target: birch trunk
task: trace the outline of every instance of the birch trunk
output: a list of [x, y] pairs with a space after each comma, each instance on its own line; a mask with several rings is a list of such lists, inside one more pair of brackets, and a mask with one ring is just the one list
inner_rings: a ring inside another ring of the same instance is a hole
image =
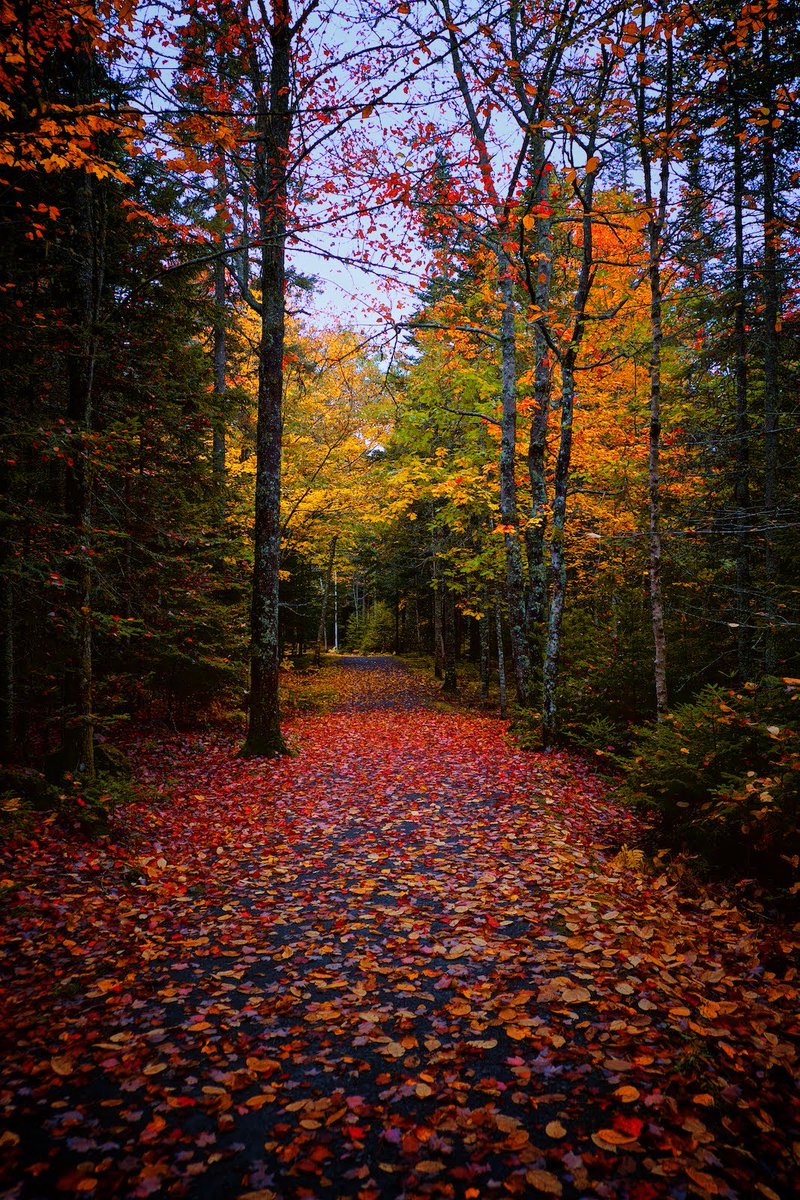
[[511, 648], [517, 698], [520, 705], [528, 705], [530, 693], [530, 661], [527, 632], [524, 571], [519, 537], [515, 471], [516, 466], [517, 418], [517, 372], [516, 365], [515, 308], [510, 264], [502, 253], [498, 258], [503, 309], [501, 323], [501, 380], [502, 424], [499, 469], [501, 522], [506, 528], [504, 539]]
[[479, 621], [479, 654], [480, 692], [481, 700], [487, 702], [489, 695], [490, 671], [490, 606], [489, 597], [486, 593], [483, 598], [482, 607], [483, 611]]
[[315, 653], [315, 665], [320, 665], [323, 648], [327, 649], [326, 629], [327, 625], [327, 611], [330, 587], [334, 566], [338, 535], [334, 535], [331, 540], [328, 559], [324, 581], [322, 600]]

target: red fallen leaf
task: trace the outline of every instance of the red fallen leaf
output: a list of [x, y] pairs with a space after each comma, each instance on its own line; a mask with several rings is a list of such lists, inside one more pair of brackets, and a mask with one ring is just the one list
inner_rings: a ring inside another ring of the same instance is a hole
[[152, 1141], [165, 1129], [166, 1125], [165, 1119], [159, 1115], [155, 1115], [152, 1119], [145, 1127], [139, 1136], [139, 1141]]
[[635, 1117], [624, 1115], [620, 1115], [614, 1118], [613, 1124], [615, 1129], [634, 1138], [638, 1138], [645, 1123], [640, 1119]]
[[[267, 1158], [308, 1176], [297, 1185], [314, 1195], [324, 1151], [338, 1164], [362, 1140], [387, 1152], [368, 1164], [360, 1150], [348, 1165], [347, 1194], [376, 1197], [369, 1173], [393, 1167], [380, 1177], [386, 1191], [417, 1159], [446, 1164], [440, 1175], [418, 1177], [423, 1192], [440, 1183], [480, 1200], [488, 1177], [511, 1196], [557, 1195], [563, 1168], [580, 1194], [613, 1179], [615, 1146], [596, 1133], [585, 1162], [565, 1139], [548, 1139], [549, 1114], [561, 1112], [571, 1142], [583, 1147], [587, 1131], [613, 1125], [629, 1200], [658, 1200], [670, 1186], [702, 1198], [707, 1175], [729, 1191], [737, 1182], [733, 1147], [745, 1121], [749, 1149], [788, 1177], [792, 1149], [777, 1136], [793, 1102], [768, 1067], [791, 1064], [789, 1030], [796, 1017], [796, 977], [767, 967], [761, 926], [716, 906], [685, 905], [652, 878], [614, 882], [589, 864], [610, 829], [632, 820], [569, 753], [523, 754], [505, 742], [494, 719], [416, 712], [305, 717], [289, 734], [302, 740], [301, 757], [276, 764], [243, 764], [223, 735], [192, 734], [141, 754], [142, 770], [181, 779], [176, 799], [124, 810], [135, 842], [155, 865], [163, 847], [170, 866], [157, 882], [124, 884], [131, 851], [64, 844], [45, 832], [38, 852], [0, 849], [0, 898], [8, 875], [27, 879], [22, 916], [1, 914], [14, 939], [36, 937], [36, 956], [15, 983], [21, 1048], [12, 1045], [12, 1072], [29, 1071], [39, 1097], [64, 1101], [52, 1139], [53, 1163], [93, 1157], [92, 1139], [69, 1132], [80, 1084], [101, 1061], [113, 1087], [135, 1083], [122, 1108], [104, 1107], [109, 1140], [145, 1127], [139, 1161], [159, 1160], [150, 1174], [133, 1164], [123, 1188], [133, 1196], [161, 1195], [172, 1177], [152, 1145], [161, 1138], [179, 1153], [200, 1147], [195, 1165], [218, 1162], [220, 1127], [263, 1108]], [[737, 1048], [737, 1063], [710, 1061], [700, 1094], [677, 1066], [690, 1013]], [[57, 982], [74, 978], [94, 1001], [86, 1037], [56, 996]], [[177, 1096], [142, 1067], [155, 1059], [199, 1080], [191, 1095]], [[620, 1115], [652, 1113], [648, 1154], [629, 1153], [637, 1126]], [[614, 988], [624, 980], [664, 1017], [654, 1022]], [[512, 1148], [528, 1131], [493, 1119], [524, 1111], [537, 1148]], [[716, 1098], [722, 1137], [688, 1114]], [[475, 778], [496, 780], [510, 800], [493, 812]], [[584, 987], [593, 998], [592, 1012], [567, 1013], [565, 994]], [[183, 1144], [179, 1109], [194, 1105], [198, 1134]], [[246, 1021], [228, 1023], [231, 996], [244, 985]], [[74, 1058], [74, 1077], [55, 1078], [49, 1056]], [[496, 939], [486, 911], [503, 924], [520, 921], [520, 933]], [[118, 979], [98, 1004], [93, 982], [111, 968]], [[141, 954], [158, 966], [153, 997], [140, 969]], [[529, 799], [532, 778], [546, 798], [532, 823]], [[184, 878], [194, 901], [179, 914], [174, 894]], [[686, 1171], [688, 1136], [697, 1143], [697, 1181]], [[445, 976], [441, 961], [453, 946], [468, 947]], [[409, 1052], [392, 1062], [379, 1051], [391, 1040]], [[586, 1086], [589, 1068], [606, 1074], [607, 1090]], [[312, 1056], [321, 1049], [326, 1075], [306, 1074]], [[503, 1041], [507, 1024], [529, 1032], [519, 1042]], [[469, 1138], [471, 1162], [446, 1148]], [[542, 1149], [555, 1173], [530, 1166]], [[24, 1137], [12, 1152], [29, 1172]], [[214, 1026], [195, 1038], [186, 1028], [203, 1020]], [[168, 1127], [152, 1135], [156, 1104]], [[358, 1086], [371, 1098], [386, 1089], [380, 1102], [347, 1095]], [[537, 996], [553, 980], [550, 1000], [539, 1005]], [[411, 1155], [399, 1163], [404, 1132]], [[63, 938], [65, 905], [73, 938]], [[719, 1015], [698, 1012], [707, 1000]], [[271, 1064], [260, 1071], [245, 1056]]]

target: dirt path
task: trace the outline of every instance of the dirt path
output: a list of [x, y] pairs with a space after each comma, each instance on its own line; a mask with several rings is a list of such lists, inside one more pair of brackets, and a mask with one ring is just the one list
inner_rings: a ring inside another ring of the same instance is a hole
[[648, 1198], [698, 1196], [789, 1198], [800, 1152], [795, 1083], [798, 1018], [789, 933], [752, 927], [738, 912], [707, 898], [681, 899], [665, 882], [610, 868], [608, 848], [628, 839], [634, 827], [581, 760], [565, 755], [536, 756], [513, 749], [497, 719], [439, 711], [410, 674], [389, 660], [346, 660], [334, 678], [341, 698], [332, 714], [298, 717], [288, 729], [299, 755], [273, 764], [241, 760], [227, 737], [197, 735], [140, 748], [139, 773], [152, 797], [118, 815], [117, 833], [101, 845], [67, 841], [52, 825], [5, 851], [0, 875], [21, 881], [4, 917], [4, 1064], [0, 1078], [7, 1196], [26, 1200], [83, 1194], [101, 1197], [379, 1198], [529, 1196]]

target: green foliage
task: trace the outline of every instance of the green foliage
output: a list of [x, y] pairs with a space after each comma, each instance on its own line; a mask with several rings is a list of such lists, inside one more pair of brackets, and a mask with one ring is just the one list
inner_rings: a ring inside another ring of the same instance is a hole
[[566, 727], [564, 731], [565, 741], [583, 750], [595, 754], [599, 764], [611, 761], [624, 743], [627, 736], [626, 732], [608, 716], [600, 714], [592, 716], [584, 722], [576, 722]]
[[370, 607], [364, 619], [358, 614], [352, 614], [348, 620], [345, 633], [344, 645], [347, 650], [357, 653], [387, 653], [393, 651], [395, 640], [395, 616], [384, 602], [379, 601]]
[[625, 774], [622, 795], [658, 813], [666, 837], [703, 855], [710, 863], [754, 870], [767, 866], [787, 884], [798, 865], [798, 799], [800, 778], [800, 690], [795, 683], [767, 677], [760, 685], [747, 685], [740, 693], [709, 685], [692, 701], [679, 706], [661, 722], [646, 724], [635, 733], [630, 757], [617, 759]]
[[57, 787], [39, 773], [28, 769], [5, 769], [0, 772], [0, 837], [12, 837], [26, 830], [36, 812], [52, 814], [47, 820], [56, 820], [62, 825], [77, 829], [89, 836], [98, 836], [107, 832], [111, 815], [117, 804], [136, 799], [138, 794], [131, 780], [131, 765], [125, 754], [113, 747], [98, 743], [97, 749], [98, 775], [91, 785], [78, 777], [66, 776]]

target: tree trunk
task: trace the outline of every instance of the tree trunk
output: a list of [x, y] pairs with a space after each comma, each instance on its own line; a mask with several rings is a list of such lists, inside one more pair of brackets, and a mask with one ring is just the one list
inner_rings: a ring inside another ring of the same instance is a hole
[[483, 598], [482, 607], [483, 611], [479, 621], [479, 657], [480, 691], [481, 700], [487, 702], [489, 697], [490, 671], [490, 606], [489, 597], [486, 593]]
[[[225, 482], [226, 470], [226, 446], [225, 401], [227, 358], [226, 333], [226, 303], [225, 264], [223, 258], [217, 258], [214, 267], [214, 312], [213, 351], [212, 471], [215, 484], [220, 493]], [[220, 249], [224, 249], [224, 234], [220, 233]]]
[[[545, 548], [547, 495], [545, 468], [546, 436], [550, 406], [551, 386], [550, 352], [541, 319], [534, 323], [534, 406], [528, 445], [527, 464], [531, 490], [531, 517], [525, 534], [529, 577], [528, 626], [530, 638], [545, 619], [547, 608], [547, 581]], [[549, 308], [552, 270], [552, 217], [544, 216], [536, 219], [536, 278], [531, 289], [531, 300], [545, 319]], [[536, 204], [547, 204], [549, 200], [548, 176], [545, 172], [544, 149], [541, 150], [537, 164], [540, 180], [536, 196]]]
[[764, 380], [764, 523], [766, 527], [764, 559], [765, 577], [765, 606], [767, 621], [764, 666], [766, 674], [773, 675], [777, 668], [777, 615], [776, 590], [779, 572], [779, 561], [775, 538], [775, 528], [778, 517], [778, 479], [779, 445], [778, 421], [779, 403], [778, 383], [780, 298], [778, 274], [778, 231], [775, 208], [776, 170], [773, 127], [772, 122], [776, 116], [771, 90], [771, 32], [769, 22], [765, 22], [762, 32], [762, 75], [769, 92], [766, 106], [768, 110], [762, 139], [763, 211]]
[[557, 708], [556, 691], [561, 641], [561, 629], [566, 589], [566, 562], [565, 547], [566, 513], [573, 426], [574, 400], [574, 361], [562, 361], [562, 393], [559, 449], [555, 469], [552, 529], [550, 552], [550, 595], [543, 669], [543, 695], [542, 726], [544, 748], [551, 748], [557, 738]]
[[442, 679], [444, 667], [443, 603], [443, 589], [438, 560], [438, 546], [434, 544], [433, 559], [433, 618], [434, 640], [434, 674], [436, 679]]
[[664, 41], [665, 69], [663, 92], [665, 141], [659, 161], [659, 188], [654, 197], [652, 168], [653, 158], [651, 147], [653, 143], [647, 124], [647, 42], [643, 34], [637, 59], [639, 66], [636, 105], [639, 151], [644, 179], [645, 198], [648, 208], [648, 274], [650, 293], [650, 412], [648, 442], [648, 538], [649, 554], [648, 573], [654, 653], [654, 679], [656, 710], [659, 719], [666, 713], [668, 706], [662, 576], [661, 502], [660, 452], [661, 448], [661, 351], [663, 339], [661, 265], [662, 241], [669, 199], [670, 149], [667, 143], [672, 131], [673, 83], [673, 47], [671, 35]]
[[279, 628], [279, 580], [281, 529], [280, 515], [283, 369], [285, 330], [285, 262], [287, 179], [286, 174], [291, 126], [289, 106], [291, 33], [287, 0], [274, 0], [275, 21], [271, 31], [272, 55], [269, 83], [269, 108], [262, 107], [257, 115], [257, 133], [255, 183], [261, 246], [261, 290], [262, 322], [259, 352], [258, 410], [256, 444], [255, 535], [251, 622], [251, 681], [248, 731], [242, 753], [248, 756], [273, 757], [287, 752], [280, 728], [279, 683], [280, 651]]
[[443, 619], [443, 691], [451, 695], [457, 691], [456, 656], [456, 619], [455, 596], [449, 588], [444, 587], [442, 597]]
[[735, 391], [736, 445], [734, 491], [736, 538], [736, 582], [737, 670], [739, 681], [744, 682], [751, 678], [752, 632], [749, 600], [751, 579], [748, 524], [750, 503], [749, 486], [749, 428], [747, 388], [747, 369], [746, 292], [744, 230], [744, 171], [742, 143], [738, 135], [741, 131], [741, 119], [737, 98], [734, 103], [733, 178], [733, 195], [735, 254], [734, 295]]
[[[593, 247], [593, 199], [596, 174], [589, 173], [581, 195], [583, 213], [581, 226], [582, 236], [581, 263], [573, 305], [575, 317], [569, 343], [560, 358], [562, 392], [559, 445], [554, 474], [552, 523], [549, 570], [549, 606], [543, 668], [542, 713], [543, 746], [548, 749], [554, 745], [557, 734], [557, 704], [556, 693], [561, 643], [561, 632], [567, 580], [565, 536], [573, 428], [575, 392], [575, 369], [585, 329], [586, 309], [595, 274]], [[596, 134], [594, 128], [588, 142], [587, 153], [593, 154]]]
[[659, 231], [651, 220], [649, 244], [650, 317], [651, 335], [650, 371], [650, 414], [648, 448], [648, 474], [649, 562], [648, 567], [654, 649], [654, 677], [657, 715], [661, 718], [668, 710], [668, 699], [666, 677], [666, 644], [663, 607], [660, 499], [660, 429], [662, 314]]
[[328, 561], [324, 581], [323, 592], [315, 655], [315, 663], [319, 667], [324, 643], [327, 649], [326, 635], [328, 599], [335, 558], [336, 546], [338, 539], [338, 535], [333, 535], [330, 545]]
[[15, 683], [15, 620], [14, 585], [10, 570], [10, 563], [6, 563], [6, 568], [0, 574], [0, 603], [2, 607], [3, 648], [2, 665], [2, 685], [0, 689], [0, 753], [6, 761], [15, 749], [15, 714], [16, 706]]
[[[93, 392], [97, 345], [97, 327], [104, 270], [105, 206], [102, 185], [85, 172], [77, 177], [74, 195], [74, 233], [72, 246], [74, 263], [73, 342], [68, 365], [68, 416], [76, 441], [72, 466], [67, 468], [65, 496], [68, 516], [74, 530], [75, 549], [73, 557], [75, 572], [71, 586], [75, 615], [72, 660], [66, 672], [65, 687], [66, 706], [59, 757], [60, 766], [91, 781], [95, 779], [93, 689], [93, 630], [92, 597], [93, 577], [92, 544], [93, 475], [92, 466]], [[82, 92], [87, 98], [94, 99], [93, 61], [88, 53], [82, 65]]]
[[516, 465], [517, 403], [516, 339], [514, 322], [515, 308], [510, 264], [503, 254], [498, 254], [498, 262], [503, 309], [501, 321], [501, 380], [502, 424], [499, 469], [501, 522], [507, 528], [504, 537], [511, 648], [518, 703], [524, 706], [529, 702], [530, 682], [530, 662], [526, 620], [525, 585], [518, 527], [515, 472]]
[[505, 718], [507, 714], [507, 691], [502, 621], [502, 613], [498, 594], [496, 597], [495, 610], [496, 636], [500, 711], [501, 718]]

